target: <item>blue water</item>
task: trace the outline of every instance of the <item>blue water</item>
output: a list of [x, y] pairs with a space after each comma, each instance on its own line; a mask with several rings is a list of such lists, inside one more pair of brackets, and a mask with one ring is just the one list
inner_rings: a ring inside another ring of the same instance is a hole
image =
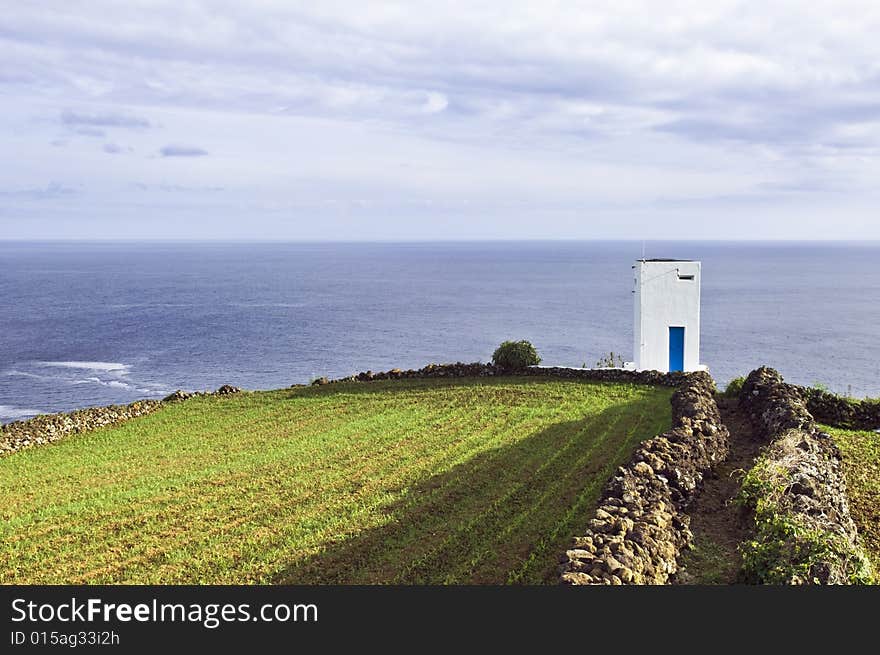
[[[404, 244], [30, 243], [0, 242], [0, 420], [7, 421], [33, 414], [165, 395], [175, 389], [213, 389], [226, 382], [250, 389], [283, 387], [322, 376], [337, 377], [361, 370], [418, 367], [430, 362], [489, 360], [495, 345], [508, 337], [533, 341], [548, 364], [591, 365], [609, 350], [631, 357], [632, 327], [631, 263], [643, 252], [641, 242], [560, 242]], [[702, 357], [720, 384], [765, 362], [777, 367], [788, 380], [809, 385], [819, 381], [835, 391], [880, 397], [880, 243], [647, 243], [647, 256], [703, 260]]]

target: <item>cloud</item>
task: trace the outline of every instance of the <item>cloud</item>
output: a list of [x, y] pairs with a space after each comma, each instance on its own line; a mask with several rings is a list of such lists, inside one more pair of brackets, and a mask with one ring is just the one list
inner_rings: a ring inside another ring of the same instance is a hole
[[657, 131], [667, 132], [699, 141], [728, 140], [746, 142], [773, 142], [790, 141], [803, 135], [803, 126], [799, 129], [796, 125], [777, 124], [773, 119], [756, 122], [745, 121], [741, 122], [721, 119], [703, 118], [684, 118], [654, 126]]
[[[706, 215], [767, 198], [771, 210], [796, 216], [832, 200], [840, 205], [838, 220], [854, 226], [877, 201], [876, 181], [880, 171], [880, 6], [852, 0], [812, 5], [806, 13], [796, 1], [778, 0], [745, 9], [741, 3], [672, 2], [595, 0], [586, 12], [578, 1], [536, 4], [528, 0], [486, 3], [411, 1], [405, 7], [371, 2], [354, 13], [346, 3], [229, 3], [220, 11], [206, 0], [157, 0], [149, 5], [98, 0], [46, 11], [33, 3], [19, 3], [0, 31], [4, 73], [4, 119], [16, 127], [20, 165], [0, 171], [0, 187], [35, 193], [62, 170], [74, 170], [90, 181], [79, 211], [84, 216], [153, 215], [161, 205], [168, 215], [200, 216], [203, 206], [266, 216], [293, 235], [312, 218], [306, 207], [341, 207], [338, 231], [347, 234], [345, 220], [384, 235], [421, 227], [411, 207], [442, 207], [449, 221], [466, 214], [479, 235], [530, 236], [527, 220], [508, 230], [503, 219], [512, 207], [573, 212], [571, 234], [589, 235], [603, 212], [645, 211], [644, 225], [650, 228], [655, 204], [693, 206]], [[224, 155], [200, 161], [201, 166], [156, 166], [156, 158], [209, 156], [207, 150]], [[98, 158], [94, 153], [120, 154], [116, 140], [133, 146], [146, 157]], [[145, 183], [132, 206], [127, 195], [138, 180]], [[46, 145], [70, 139], [63, 152]], [[640, 233], [620, 227], [620, 237]]]
[[63, 125], [70, 127], [87, 126], [79, 129], [81, 134], [83, 129], [101, 127], [138, 128], [148, 128], [152, 126], [148, 120], [135, 116], [117, 113], [80, 113], [69, 110], [65, 110], [61, 114], [60, 120]]
[[114, 155], [117, 154], [121, 154], [132, 151], [132, 147], [123, 147], [113, 142], [109, 142], [104, 144], [102, 148], [103, 152]]
[[176, 184], [158, 184], [136, 183], [133, 186], [139, 190], [148, 192], [155, 191], [159, 191], [169, 193], [211, 193], [224, 191], [226, 187], [218, 186], [191, 186]]
[[[352, 15], [342, 2], [306, 9], [272, 1], [255, 8], [231, 6], [220, 17], [210, 3], [194, 1], [181, 8], [175, 2], [158, 2], [149, 12], [97, 0], [91, 10], [51, 14], [25, 7], [15, 13], [6, 32], [11, 68], [95, 99], [229, 111], [267, 111], [280, 106], [286, 114], [347, 117], [407, 125], [433, 117], [419, 129], [434, 136], [466, 140], [492, 133], [494, 139], [574, 135], [583, 129], [584, 117], [569, 111], [571, 104], [589, 103], [603, 108], [603, 120], [590, 120], [587, 131], [592, 137], [650, 130], [701, 142], [733, 140], [746, 144], [785, 147], [806, 139], [833, 140], [834, 129], [861, 120], [880, 103], [875, 62], [880, 55], [874, 36], [880, 27], [880, 13], [872, 2], [846, 2], [847, 9], [817, 8], [808, 16], [792, 15], [797, 4], [776, 1], [750, 13], [733, 4], [706, 7], [704, 3], [680, 1], [663, 10], [649, 0], [622, 5], [599, 1], [586, 13], [575, 3], [560, 2], [536, 11], [524, 0], [451, 11], [415, 1], [410, 12], [374, 5]], [[149, 127], [148, 120], [119, 111], [83, 112], [66, 110], [64, 123], [102, 127]], [[731, 115], [753, 117], [743, 125], [726, 123]], [[653, 126], [642, 121], [647, 113], [656, 114]], [[827, 112], [827, 99], [839, 99]], [[88, 57], [66, 56], [87, 51]]]
[[161, 157], [196, 157], [209, 155], [207, 151], [198, 147], [183, 145], [166, 145], [159, 150]]
[[106, 134], [104, 130], [99, 129], [91, 127], [78, 127], [80, 128], [73, 129], [72, 132], [81, 136], [98, 137], [102, 138], [106, 136]]
[[448, 99], [444, 94], [435, 92], [427, 92], [423, 108], [426, 113], [436, 113], [444, 111], [448, 107], [449, 103]]
[[64, 185], [56, 181], [51, 181], [43, 188], [30, 188], [7, 190], [0, 190], [0, 196], [11, 198], [16, 198], [30, 200], [46, 200], [72, 196], [79, 192], [75, 189]]

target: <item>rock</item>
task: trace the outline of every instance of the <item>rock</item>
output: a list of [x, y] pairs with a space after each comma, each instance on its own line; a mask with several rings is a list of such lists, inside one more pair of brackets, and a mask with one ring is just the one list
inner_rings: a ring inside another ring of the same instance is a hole
[[228, 385], [222, 385], [215, 393], [215, 395], [229, 395], [239, 393], [241, 392], [241, 389], [227, 384]]
[[590, 577], [588, 574], [577, 572], [567, 572], [562, 574], [562, 578], [565, 583], [573, 585], [589, 584]]
[[619, 570], [624, 568], [622, 564], [616, 560], [613, 556], [607, 554], [604, 559], [607, 570], [613, 574]]
[[321, 377], [312, 381], [312, 386], [319, 386], [326, 385], [330, 383], [329, 379], [325, 377]]
[[596, 549], [593, 543], [592, 537], [577, 537], [573, 539], [575, 549], [580, 549], [588, 551], [591, 553], [595, 553]]
[[181, 390], [176, 390], [171, 394], [163, 398], [163, 402], [178, 402], [192, 397], [194, 395], [192, 393]]

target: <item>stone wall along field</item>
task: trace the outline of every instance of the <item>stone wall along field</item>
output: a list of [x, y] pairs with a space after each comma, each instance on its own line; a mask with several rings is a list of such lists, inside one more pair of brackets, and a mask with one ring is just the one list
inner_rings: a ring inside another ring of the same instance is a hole
[[26, 420], [14, 422], [0, 426], [0, 457], [29, 447], [51, 443], [67, 435], [85, 432], [107, 426], [116, 425], [137, 417], [152, 413], [162, 408], [165, 403], [176, 402], [195, 396], [216, 395], [227, 395], [240, 392], [238, 388], [223, 384], [216, 392], [193, 392], [177, 391], [162, 400], [140, 400], [127, 405], [116, 405], [81, 409], [73, 412], [41, 415]]
[[53, 442], [69, 434], [84, 432], [106, 426], [119, 424], [127, 420], [154, 412], [162, 407], [162, 401], [154, 400], [142, 400], [126, 405], [108, 406], [83, 409], [72, 412], [37, 416], [28, 420], [18, 421], [0, 426], [0, 455], [7, 454], [32, 446], [41, 445]]
[[333, 380], [322, 377], [316, 380], [311, 384], [319, 385], [343, 382], [364, 382], [397, 379], [420, 379], [500, 376], [505, 375], [519, 375], [593, 381], [647, 384], [675, 387], [681, 384], [690, 374], [684, 373], [663, 373], [656, 371], [632, 371], [620, 369], [594, 369], [563, 367], [531, 366], [524, 369], [509, 369], [489, 363], [459, 363], [430, 364], [420, 369], [402, 370], [398, 368], [383, 372], [368, 371]]
[[707, 372], [688, 373], [672, 397], [673, 429], [642, 443], [625, 467], [621, 467], [607, 487], [585, 534], [575, 539], [574, 546], [563, 555], [561, 583], [572, 585], [605, 584], [665, 584], [676, 571], [679, 553], [692, 542], [686, 508], [706, 473], [727, 457], [728, 451], [728, 434], [714, 399], [715, 384]]
[[867, 430], [877, 430], [880, 426], [880, 399], [873, 399], [857, 400], [846, 398], [818, 389], [810, 387], [795, 387], [805, 401], [806, 407], [813, 417], [818, 421], [824, 424], [846, 429]]
[[872, 575], [870, 564], [859, 542], [856, 526], [850, 515], [840, 454], [831, 437], [818, 429], [801, 389], [785, 383], [777, 371], [764, 367], [751, 372], [742, 387], [739, 405], [748, 413], [756, 434], [770, 443], [743, 482], [741, 498], [754, 515], [754, 536], [741, 545], [744, 575], [749, 582], [776, 584], [842, 584], [870, 582]]

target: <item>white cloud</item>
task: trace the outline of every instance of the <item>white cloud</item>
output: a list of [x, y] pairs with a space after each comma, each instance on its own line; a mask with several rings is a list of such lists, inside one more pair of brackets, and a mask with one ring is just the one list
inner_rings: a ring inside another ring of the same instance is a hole
[[85, 113], [78, 113], [70, 110], [66, 110], [61, 113], [61, 123], [67, 126], [88, 126], [134, 128], [146, 128], [150, 127], [150, 123], [146, 119], [129, 115], [117, 113], [105, 113], [101, 114]]
[[423, 111], [430, 114], [441, 112], [445, 110], [449, 106], [449, 102], [445, 94], [434, 92], [427, 92], [423, 107]]
[[[140, 211], [153, 217], [152, 201], [181, 232], [175, 214], [217, 210], [215, 188], [224, 188], [222, 211], [264, 211], [265, 231], [296, 237], [317, 211], [343, 213], [320, 224], [334, 230], [359, 221], [410, 237], [435, 235], [446, 225], [459, 225], [460, 237], [508, 234], [510, 208], [537, 221], [534, 230], [515, 222], [521, 236], [592, 236], [592, 225], [620, 225], [620, 237], [654, 225], [650, 212], [665, 208], [703, 218], [772, 207], [765, 220], [741, 230], [740, 237], [776, 233], [833, 196], [837, 218], [851, 214], [850, 224], [865, 229], [859, 217], [874, 201], [880, 143], [880, 39], [880, 6], [867, 2], [785, 2], [746, 4], [735, 2], [497, 2], [368, 2], [352, 11], [350, 2], [162, 3], [137, 4], [96, 0], [43, 7], [24, 2], [6, 17], [1, 38], [0, 87], [8, 101], [0, 112], [0, 145], [21, 155], [22, 164], [0, 172], [0, 187], [27, 192], [4, 195], [3, 228], [24, 234], [52, 221], [51, 211], [30, 222], [26, 200], [41, 197], [48, 178], [68, 189], [88, 185], [90, 194], [57, 205], [58, 221], [106, 222], [115, 229], [136, 229], [137, 222], [112, 221], [132, 184], [143, 184]], [[462, 219], [441, 218], [417, 207], [440, 207]], [[125, 140], [127, 158], [101, 156], [123, 151], [116, 140]], [[160, 191], [177, 187], [192, 190], [182, 195]], [[196, 167], [186, 158], [209, 153]]]
[[208, 152], [202, 148], [195, 146], [175, 144], [170, 144], [160, 148], [159, 152], [162, 157], [199, 157], [208, 155]]

